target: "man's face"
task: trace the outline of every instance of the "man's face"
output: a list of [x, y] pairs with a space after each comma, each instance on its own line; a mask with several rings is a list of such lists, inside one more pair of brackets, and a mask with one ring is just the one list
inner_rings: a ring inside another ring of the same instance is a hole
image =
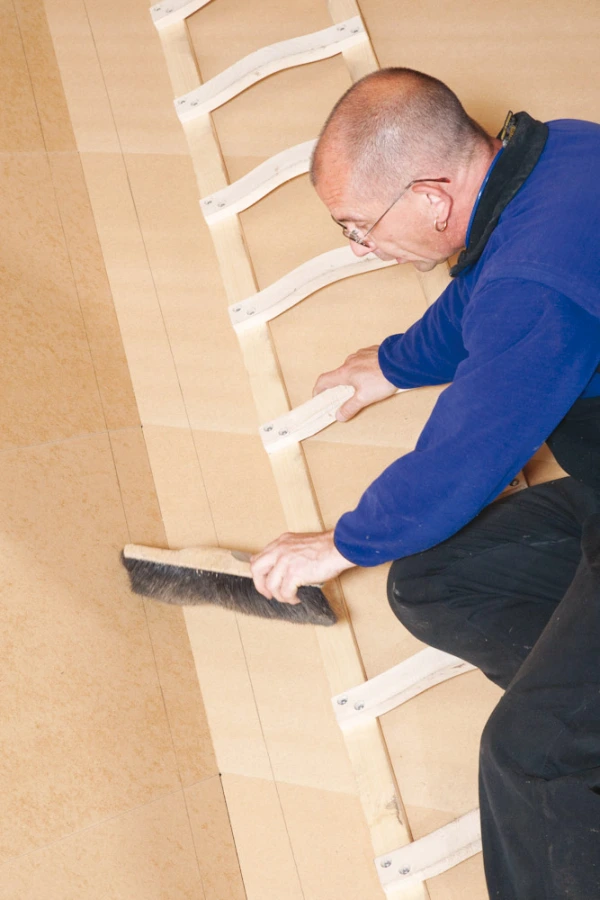
[[378, 198], [366, 200], [356, 194], [348, 184], [348, 179], [336, 178], [334, 171], [331, 177], [322, 177], [316, 187], [317, 192], [332, 216], [344, 229], [345, 234], [363, 238], [366, 234], [365, 245], [350, 239], [350, 245], [356, 256], [363, 256], [371, 252], [384, 261], [395, 259], [400, 264], [411, 262], [419, 271], [429, 271], [451, 255], [442, 234], [435, 230], [435, 200], [424, 185], [415, 186], [416, 190], [408, 188], [395, 203], [393, 195], [387, 203]]

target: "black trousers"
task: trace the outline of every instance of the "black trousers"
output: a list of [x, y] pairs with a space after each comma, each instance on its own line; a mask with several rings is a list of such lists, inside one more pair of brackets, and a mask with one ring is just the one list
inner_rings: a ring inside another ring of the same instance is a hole
[[600, 900], [600, 527], [599, 502], [593, 491], [567, 477], [528, 489], [492, 504], [456, 535], [433, 549], [392, 563], [387, 592], [392, 610], [409, 631], [423, 641], [472, 663], [506, 691], [483, 731], [480, 754], [480, 799], [484, 862], [490, 900]]

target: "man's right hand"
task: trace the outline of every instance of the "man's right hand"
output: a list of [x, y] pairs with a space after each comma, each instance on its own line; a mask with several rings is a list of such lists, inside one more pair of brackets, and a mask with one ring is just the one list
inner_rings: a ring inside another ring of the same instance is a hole
[[395, 394], [398, 389], [386, 379], [381, 370], [378, 360], [378, 344], [373, 346], [361, 349], [350, 355], [342, 365], [336, 369], [321, 375], [318, 379], [313, 390], [313, 396], [327, 389], [343, 384], [352, 385], [355, 389], [355, 393], [336, 413], [337, 420], [343, 422], [347, 421], [357, 414], [361, 409]]

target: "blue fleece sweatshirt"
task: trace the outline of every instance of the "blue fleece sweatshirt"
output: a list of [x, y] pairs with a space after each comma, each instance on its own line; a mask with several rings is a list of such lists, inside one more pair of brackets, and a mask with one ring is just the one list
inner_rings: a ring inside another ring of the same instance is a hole
[[414, 450], [394, 462], [366, 490], [355, 510], [342, 515], [333, 534], [336, 546], [345, 557], [361, 566], [372, 566], [428, 549], [458, 532], [501, 492], [538, 449], [581, 395], [600, 394], [594, 374], [600, 359], [600, 125], [574, 120], [550, 122], [547, 143], [532, 173], [503, 212], [477, 263], [456, 277], [426, 314], [404, 334], [391, 335], [380, 346], [379, 359], [384, 376], [401, 389], [452, 382], [441, 394]]

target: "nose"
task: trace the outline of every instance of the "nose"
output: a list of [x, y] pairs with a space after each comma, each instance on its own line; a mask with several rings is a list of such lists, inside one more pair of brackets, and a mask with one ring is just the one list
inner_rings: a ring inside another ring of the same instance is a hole
[[354, 254], [358, 257], [362, 257], [373, 251], [373, 247], [368, 244], [364, 245], [351, 240], [349, 243], [352, 250]]

